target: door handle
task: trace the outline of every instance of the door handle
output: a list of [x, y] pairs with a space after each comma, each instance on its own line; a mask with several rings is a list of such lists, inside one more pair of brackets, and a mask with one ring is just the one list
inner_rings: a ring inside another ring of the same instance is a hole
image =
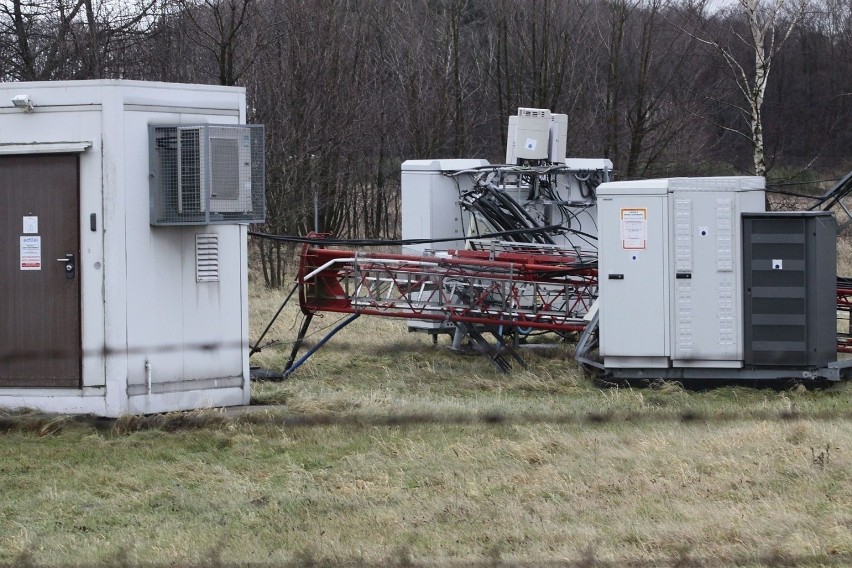
[[76, 270], [75, 261], [75, 256], [71, 253], [67, 253], [65, 257], [56, 259], [59, 262], [65, 263], [65, 275], [67, 279], [74, 279]]

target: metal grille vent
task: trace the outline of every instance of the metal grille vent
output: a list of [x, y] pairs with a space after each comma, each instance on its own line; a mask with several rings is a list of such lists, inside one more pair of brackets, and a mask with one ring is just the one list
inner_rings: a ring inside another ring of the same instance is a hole
[[196, 234], [196, 276], [197, 282], [219, 282], [219, 249], [218, 234]]
[[150, 221], [152, 225], [181, 225], [261, 222], [265, 220], [265, 198], [264, 129], [262, 125], [153, 125], [149, 127], [150, 159]]
[[522, 107], [518, 109], [518, 116], [524, 117], [537, 118], [550, 118], [550, 113], [549, 109], [524, 108]]

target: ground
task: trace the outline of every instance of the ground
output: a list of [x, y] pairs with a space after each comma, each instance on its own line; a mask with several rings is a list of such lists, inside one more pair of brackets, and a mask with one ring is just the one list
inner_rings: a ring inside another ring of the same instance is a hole
[[[647, 388], [601, 388], [574, 367], [569, 344], [524, 353], [531, 369], [500, 375], [485, 358], [450, 353], [445, 339], [435, 348], [427, 337], [407, 333], [404, 322], [362, 318], [340, 333], [286, 382], [254, 385], [254, 411], [230, 415], [218, 409], [113, 422], [26, 414], [0, 416], [0, 564], [13, 565], [403, 565], [716, 566], [852, 566], [852, 383], [817, 389], [786, 385], [778, 389], [729, 387], [694, 392], [666, 382]], [[297, 308], [289, 305], [268, 337], [279, 341], [253, 358], [258, 365], [281, 368], [298, 325]], [[252, 286], [252, 337], [257, 337], [285, 294]], [[339, 318], [330, 315], [315, 321], [313, 330], [328, 329]]]

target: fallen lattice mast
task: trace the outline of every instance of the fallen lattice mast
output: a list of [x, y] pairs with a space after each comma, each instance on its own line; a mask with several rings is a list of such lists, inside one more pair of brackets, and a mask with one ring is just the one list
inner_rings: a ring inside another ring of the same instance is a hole
[[585, 327], [584, 315], [588, 312], [597, 294], [597, 272], [594, 264], [578, 255], [560, 249], [527, 247], [522, 250], [452, 250], [433, 255], [411, 255], [359, 252], [306, 245], [302, 252], [298, 279], [300, 305], [304, 313], [328, 312], [347, 313], [498, 327], [516, 327], [563, 332], [580, 331]]

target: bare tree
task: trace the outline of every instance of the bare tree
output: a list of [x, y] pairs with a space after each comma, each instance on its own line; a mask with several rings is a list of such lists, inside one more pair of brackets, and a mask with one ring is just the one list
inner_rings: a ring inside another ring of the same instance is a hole
[[[603, 4], [596, 22], [599, 31], [602, 74], [605, 78], [601, 100], [605, 135], [604, 155], [613, 161], [621, 177], [629, 179], [643, 177], [658, 171], [658, 163], [671, 157], [671, 146], [676, 142], [681, 142], [685, 131], [697, 129], [689, 125], [696, 97], [682, 87], [694, 65], [694, 40], [675, 26], [669, 25], [665, 17], [663, 0], [612, 0]], [[668, 166], [663, 173], [670, 173]]]
[[54, 2], [35, 0], [10, 0], [0, 3], [0, 29], [7, 40], [0, 58], [4, 59], [14, 78], [24, 80], [45, 80], [63, 77], [65, 66], [72, 56], [72, 51], [67, 40], [72, 26], [84, 5], [84, 0], [58, 0]]
[[[611, 157], [624, 178], [730, 172], [725, 159], [747, 154], [749, 163], [736, 166], [762, 175], [774, 165], [786, 167], [813, 151], [822, 152], [825, 178], [852, 164], [852, 135], [847, 127], [852, 111], [852, 3], [848, 0], [733, 0], [734, 4], [699, 0], [357, 0], [0, 0], [0, 80], [36, 80], [111, 77], [245, 86], [249, 121], [266, 124], [268, 218], [262, 229], [273, 233], [302, 234], [314, 228], [314, 196], [321, 229], [343, 237], [385, 237], [399, 235], [400, 163], [408, 158], [483, 157], [496, 162], [504, 156], [507, 117], [521, 105], [569, 114], [568, 154]], [[259, 246], [267, 285], [281, 286], [292, 251], [278, 243]], [[805, 19], [805, 1], [815, 8]]]
[[10, 78], [26, 80], [83, 79], [126, 76], [135, 63], [130, 55], [149, 33], [150, 15], [158, 0], [137, 0], [122, 2], [87, 0], [7, 0], [0, 3], [0, 58]]
[[107, 1], [83, 0], [84, 8], [81, 21], [72, 26], [70, 32], [76, 55], [75, 59], [77, 67], [75, 78], [95, 79], [100, 78], [123, 78], [130, 74], [136, 66], [134, 59], [125, 55], [136, 50], [147, 35], [153, 22], [151, 16], [159, 0], [138, 0], [116, 3]]
[[806, 0], [737, 0], [736, 4], [714, 16], [708, 14], [708, 0], [701, 0], [694, 13], [700, 17], [692, 20], [695, 38], [709, 47], [722, 59], [739, 94], [740, 102], [729, 103], [746, 119], [747, 128], [726, 128], [746, 138], [752, 147], [753, 175], [765, 176], [767, 171], [763, 118], [763, 108], [768, 82], [774, 61], [794, 30], [803, 20], [808, 5]]
[[250, 68], [268, 40], [265, 28], [274, 21], [273, 11], [260, 12], [258, 0], [177, 0], [181, 17], [190, 28], [189, 39], [212, 56], [216, 63], [217, 82], [222, 85], [237, 85], [244, 73]]
[[501, 135], [499, 151], [506, 147], [505, 120], [520, 106], [547, 108], [553, 111], [572, 115], [571, 120], [578, 120], [578, 115], [587, 111], [590, 101], [584, 96], [594, 88], [595, 72], [586, 66], [594, 57], [587, 40], [590, 5], [581, 1], [545, 0], [541, 2], [530, 2], [518, 0], [500, 0], [491, 10], [489, 30], [485, 37], [488, 43], [478, 56], [491, 58], [488, 76], [493, 99], [491, 127], [499, 125]]

